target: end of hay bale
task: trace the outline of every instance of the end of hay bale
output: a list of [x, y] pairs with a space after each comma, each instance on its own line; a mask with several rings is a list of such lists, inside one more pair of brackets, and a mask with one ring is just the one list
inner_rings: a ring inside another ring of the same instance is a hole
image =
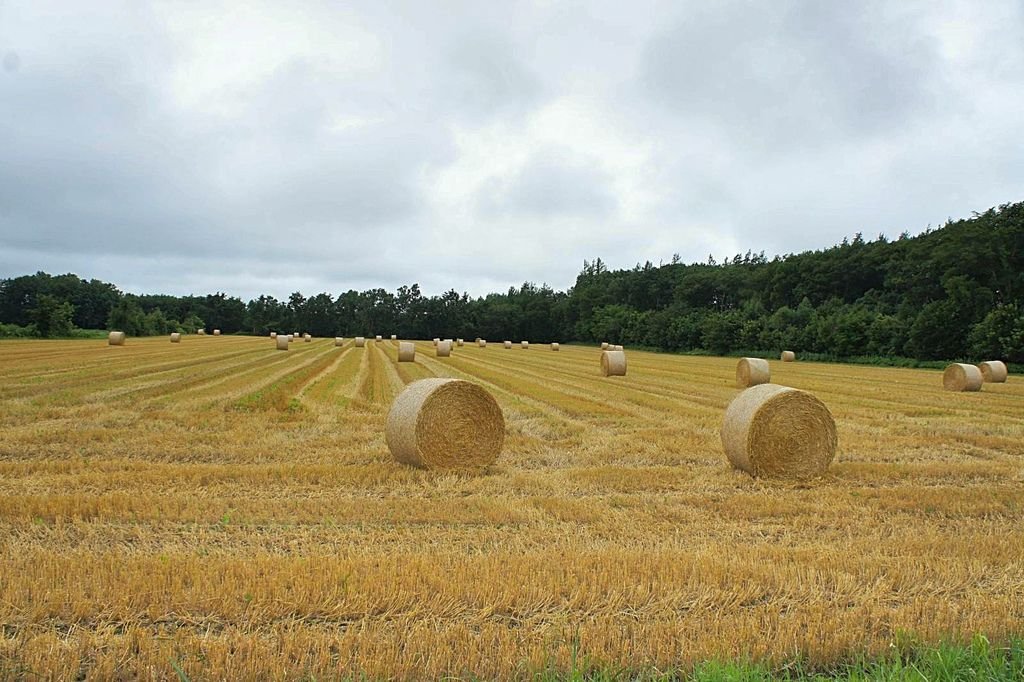
[[438, 342], [436, 349], [436, 357], [449, 357], [451, 353], [452, 345], [451, 340], [446, 340]]
[[795, 353], [792, 351], [786, 350], [781, 352], [780, 357], [781, 362], [794, 362], [796, 359]]
[[608, 350], [602, 352], [601, 361], [601, 369], [604, 376], [625, 376], [627, 369], [627, 363], [624, 351], [618, 350]]
[[108, 345], [115, 346], [122, 346], [125, 344], [126, 336], [124, 332], [120, 331], [111, 331], [108, 335]]
[[398, 356], [398, 362], [415, 362], [415, 343], [403, 341], [399, 343]]
[[291, 337], [287, 335], [278, 335], [275, 340], [277, 350], [283, 350], [287, 351], [289, 349], [289, 345], [291, 341]]
[[736, 373], [736, 385], [740, 388], [745, 388], [770, 382], [770, 367], [768, 361], [760, 358], [742, 358], [737, 362]]
[[504, 418], [499, 405], [487, 391], [478, 385], [468, 381], [446, 378], [431, 378], [413, 382], [395, 399], [386, 421], [386, 439], [390, 450], [397, 461], [414, 466], [435, 469], [480, 467], [493, 463], [500, 454], [504, 438]]
[[559, 343], [555, 342], [551, 343], [551, 350], [554, 351], [559, 351], [560, 347]]
[[982, 375], [983, 383], [1005, 383], [1008, 378], [1008, 370], [1005, 364], [1001, 361], [986, 361], [978, 364], [977, 366]]
[[982, 371], [976, 366], [963, 363], [953, 363], [946, 367], [943, 373], [943, 386], [944, 390], [957, 392], [973, 392], [978, 391], [982, 388], [983, 380]]
[[507, 349], [511, 349], [512, 347], [512, 342], [509, 340], [505, 340], [503, 343], [504, 348]]
[[343, 337], [335, 337], [335, 339], [334, 343], [335, 347], [340, 347], [344, 345], [345, 341]]
[[823, 474], [834, 459], [837, 443], [837, 433], [835, 423], [829, 410], [820, 400], [808, 392], [768, 383], [752, 387], [740, 393], [726, 409], [721, 430], [721, 437], [726, 456], [733, 466], [756, 477], [807, 479]]
[[173, 343], [180, 343], [181, 339], [181, 334], [177, 332], [170, 334], [170, 342]]
[[365, 343], [366, 341], [365, 337], [357, 336], [354, 340], [354, 344], [356, 348], [361, 348], [365, 347]]

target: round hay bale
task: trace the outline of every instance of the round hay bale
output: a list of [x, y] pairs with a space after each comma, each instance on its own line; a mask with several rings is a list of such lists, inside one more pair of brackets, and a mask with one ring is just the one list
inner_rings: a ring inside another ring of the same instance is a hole
[[624, 347], [621, 345], [611, 345], [608, 350], [615, 351], [623, 351]]
[[196, 333], [198, 334], [196, 335], [206, 335], [205, 329], [198, 329]]
[[529, 342], [524, 340], [525, 341], [521, 341], [520, 345], [522, 349], [527, 350], [529, 349]]
[[606, 342], [602, 342], [601, 345], [601, 349], [602, 351], [609, 350], [610, 343]]
[[294, 331], [292, 334], [293, 338], [295, 338], [300, 337], [300, 333], [298, 331]]
[[382, 340], [382, 336], [380, 335], [375, 335], [375, 342], [381, 342]]
[[462, 338], [457, 338], [456, 340], [456, 344], [459, 348], [464, 346], [464, 339]]
[[554, 351], [559, 351], [560, 347], [558, 342], [554, 342], [552, 343], [551, 344], [551, 350]]
[[751, 386], [769, 383], [770, 379], [770, 367], [768, 361], [760, 358], [742, 358], [737, 362], [736, 373], [736, 385], [740, 388], [746, 388]]
[[335, 337], [335, 341], [334, 343], [335, 347], [340, 347], [344, 345], [345, 341], [343, 337]]
[[287, 351], [289, 349], [289, 345], [291, 341], [291, 337], [287, 335], [278, 335], [275, 341], [277, 350], [283, 350]]
[[390, 340], [393, 341], [397, 340], [397, 336], [395, 334], [391, 334], [393, 335], [390, 335]]
[[782, 352], [780, 358], [782, 362], [794, 362], [796, 359], [795, 353], [792, 351], [786, 350]]
[[733, 466], [756, 477], [791, 478], [801, 479], [812, 478], [824, 473], [834, 458], [837, 444], [837, 430], [831, 413], [820, 400], [808, 392], [768, 383], [752, 387], [740, 393], [726, 409], [721, 430], [721, 437], [726, 456]]
[[354, 344], [356, 348], [361, 348], [365, 347], [365, 341], [366, 341], [365, 337], [357, 336], [354, 340]]
[[312, 339], [311, 336], [307, 334], [303, 338], [304, 342], [309, 343], [313, 340]]
[[270, 331], [270, 338], [272, 339], [276, 339], [278, 335], [277, 334], [277, 333], [272, 331], [271, 333]]
[[181, 334], [177, 332], [170, 334], [170, 342], [173, 343], [180, 343], [181, 339]]
[[601, 361], [601, 368], [604, 376], [625, 376], [627, 369], [627, 363], [624, 351], [618, 350], [608, 350], [602, 352]]
[[946, 367], [943, 374], [943, 388], [948, 391], [963, 392], [971, 392], [978, 391], [982, 388], [983, 376], [981, 371], [977, 366], [961, 363], [953, 363]]
[[439, 342], [436, 348], [436, 357], [449, 357], [451, 353], [452, 346], [452, 342], [449, 340], [445, 340]]
[[108, 344], [112, 346], [122, 346], [125, 344], [126, 336], [124, 332], [120, 331], [111, 331], [108, 335]]
[[504, 348], [507, 349], [511, 349], [512, 347], [512, 343], [510, 340], [506, 340], [505, 342], [504, 340]]
[[294, 336], [290, 334], [285, 337], [286, 339], [287, 337], [288, 343], [292, 343], [294, 339]]
[[1008, 376], [1008, 370], [1005, 364], [1001, 361], [986, 361], [978, 364], [978, 368], [981, 372], [984, 383], [1006, 383]]
[[436, 337], [432, 339], [434, 347], [437, 347], [441, 340], [441, 339]]
[[449, 349], [453, 349], [455, 345], [453, 339], [448, 338], [450, 339], [446, 339], [443, 341], [449, 345]]
[[303, 336], [303, 339], [312, 339], [311, 334], [307, 333], [305, 333], [301, 336]]
[[415, 343], [403, 341], [399, 343], [398, 356], [398, 362], [415, 362]]
[[219, 329], [214, 329], [213, 331], [213, 335], [216, 336], [222, 335], [221, 334], [221, 330]]
[[485, 339], [480, 339], [477, 341], [478, 347], [482, 348], [486, 348], [487, 342]]
[[390, 450], [397, 461], [414, 466], [433, 469], [478, 467], [492, 464], [500, 454], [504, 438], [504, 419], [501, 409], [490, 393], [478, 385], [467, 381], [448, 378], [428, 378], [411, 383], [394, 401], [386, 421], [386, 439]]

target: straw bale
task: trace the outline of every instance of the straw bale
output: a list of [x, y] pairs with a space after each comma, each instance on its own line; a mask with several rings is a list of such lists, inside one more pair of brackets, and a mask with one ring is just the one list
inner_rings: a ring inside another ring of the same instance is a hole
[[609, 349], [610, 344], [607, 342], [602, 342], [601, 345], [601, 349], [602, 351], [606, 350], [610, 350]]
[[365, 347], [365, 341], [366, 341], [365, 337], [357, 336], [354, 340], [354, 344], [356, 348], [361, 348]]
[[456, 340], [456, 344], [459, 348], [464, 346], [464, 339], [462, 338], [457, 338]]
[[441, 340], [441, 339], [436, 337], [432, 340], [434, 346], [437, 347]]
[[213, 335], [216, 336], [222, 335], [221, 334], [221, 330], [219, 329], [214, 329], [213, 331]]
[[529, 342], [524, 340], [525, 341], [521, 341], [520, 345], [522, 349], [529, 349]]
[[1008, 376], [1008, 370], [1005, 364], [1001, 361], [986, 361], [979, 364], [978, 367], [982, 375], [984, 383], [1006, 383]]
[[786, 350], [782, 352], [780, 358], [782, 362], [794, 362], [796, 359], [795, 353], [792, 351]]
[[283, 350], [287, 351], [289, 349], [289, 345], [291, 341], [291, 335], [278, 335], [275, 341], [277, 350]]
[[335, 337], [335, 341], [334, 344], [336, 347], [340, 347], [344, 345], [345, 341], [343, 337]]
[[742, 358], [737, 362], [736, 373], [736, 385], [740, 388], [746, 388], [756, 385], [769, 383], [770, 379], [770, 367], [768, 361], [760, 358]]
[[512, 342], [509, 340], [505, 340], [503, 345], [505, 349], [511, 349], [512, 347]]
[[277, 333], [272, 331], [271, 333], [270, 331], [270, 338], [275, 339], [278, 337]]
[[554, 342], [552, 343], [551, 344], [551, 350], [554, 351], [559, 351], [560, 347], [558, 342]]
[[943, 374], [943, 386], [946, 391], [967, 392], [979, 391], [982, 387], [983, 379], [982, 371], [977, 366], [961, 363], [953, 363], [946, 367]]
[[397, 335], [393, 334], [391, 335], [390, 336], [390, 340], [393, 341], [397, 340]]
[[398, 356], [398, 362], [415, 362], [415, 343], [403, 341], [399, 343]]
[[170, 334], [170, 342], [173, 343], [180, 343], [181, 339], [181, 334], [177, 332], [175, 332]]
[[463, 380], [447, 378], [428, 378], [411, 383], [394, 401], [386, 421], [386, 439], [390, 450], [397, 461], [414, 466], [433, 469], [481, 467], [493, 463], [500, 454], [504, 438], [504, 419], [500, 407], [491, 395], [479, 385]]
[[818, 398], [808, 392], [768, 383], [752, 387], [741, 392], [726, 409], [721, 430], [721, 438], [727, 458], [734, 467], [757, 477], [808, 479], [823, 474], [834, 458], [837, 444], [837, 431], [831, 412]]
[[310, 343], [312, 339], [312, 338], [309, 334], [305, 334], [303, 338], [304, 342]]
[[451, 340], [445, 340], [439, 342], [436, 348], [436, 357], [449, 357], [451, 353], [452, 345]]
[[382, 340], [382, 336], [380, 335], [375, 335], [375, 342], [381, 342]]
[[624, 351], [618, 350], [607, 350], [602, 352], [601, 361], [601, 368], [604, 376], [625, 376], [627, 369], [627, 363]]
[[484, 339], [478, 339], [477, 343], [478, 347], [483, 348], [485, 348], [488, 342]]
[[108, 344], [114, 346], [121, 346], [125, 345], [126, 336], [124, 332], [120, 331], [111, 331], [108, 335]]
[[198, 329], [196, 333], [198, 334], [196, 335], [206, 335], [205, 329]]

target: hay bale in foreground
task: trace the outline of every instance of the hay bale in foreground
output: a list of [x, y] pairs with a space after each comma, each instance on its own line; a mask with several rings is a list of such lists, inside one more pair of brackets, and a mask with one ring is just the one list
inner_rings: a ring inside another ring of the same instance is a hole
[[522, 340], [520, 345], [523, 350], [529, 349], [529, 342], [524, 340], [523, 342]]
[[770, 367], [768, 361], [760, 358], [742, 358], [737, 362], [736, 373], [736, 385], [740, 388], [746, 388], [751, 386], [769, 383], [770, 379]]
[[122, 346], [125, 344], [126, 336], [124, 332], [120, 331], [111, 331], [108, 335], [108, 345], [115, 346]]
[[781, 352], [780, 359], [783, 362], [794, 362], [796, 358], [795, 353], [792, 351], [786, 350]]
[[837, 430], [831, 413], [820, 400], [808, 392], [768, 383], [752, 387], [740, 393], [726, 409], [721, 430], [721, 437], [726, 456], [733, 466], [756, 477], [808, 479], [823, 474], [834, 458], [837, 444]]
[[487, 391], [478, 385], [467, 381], [447, 378], [428, 378], [411, 383], [394, 401], [386, 421], [386, 439], [389, 448], [397, 461], [414, 466], [433, 469], [478, 467], [493, 463], [500, 454], [504, 438], [504, 418], [499, 405]]
[[213, 335], [216, 336], [222, 335], [221, 334], [221, 330], [219, 329], [214, 329], [213, 331]]
[[963, 392], [972, 392], [981, 390], [983, 382], [983, 376], [981, 370], [976, 366], [963, 363], [953, 363], [946, 367], [943, 374], [943, 388], [948, 391]]
[[170, 334], [170, 342], [173, 343], [180, 343], [181, 339], [181, 334], [177, 332], [175, 332]]
[[505, 340], [503, 345], [505, 349], [511, 349], [512, 347], [512, 342], [509, 340]]
[[446, 340], [438, 342], [436, 349], [436, 357], [449, 357], [451, 353], [452, 343], [450, 340]]
[[477, 343], [478, 347], [483, 348], [485, 348], [488, 342], [484, 339], [478, 339]]
[[340, 347], [344, 345], [345, 341], [343, 337], [335, 337], [335, 341], [334, 343], [335, 347]]
[[365, 337], [357, 336], [354, 340], [354, 344], [356, 348], [361, 348], [365, 347], [365, 341], [366, 341]]
[[289, 346], [291, 341], [291, 337], [287, 335], [278, 335], [275, 342], [277, 350], [289, 350]]
[[398, 356], [398, 362], [415, 362], [415, 343], [403, 341], [399, 343]]
[[601, 349], [602, 351], [609, 350], [610, 343], [606, 342], [602, 342], [601, 345]]
[[559, 351], [560, 347], [558, 342], [554, 342], [552, 343], [551, 344], [551, 350], [554, 351]]
[[625, 376], [627, 369], [627, 363], [624, 351], [618, 350], [608, 350], [602, 352], [601, 361], [601, 368], [604, 376]]
[[985, 361], [977, 365], [982, 375], [983, 383], [1006, 383], [1008, 376], [1008, 370], [1005, 364], [1001, 361]]

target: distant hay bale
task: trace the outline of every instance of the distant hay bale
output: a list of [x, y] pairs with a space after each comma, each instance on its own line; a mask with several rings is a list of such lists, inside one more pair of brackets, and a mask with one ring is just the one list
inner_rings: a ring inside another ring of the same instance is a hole
[[449, 338], [450, 339], [446, 339], [443, 341], [449, 344], [449, 348], [452, 349], [455, 347], [455, 343], [453, 339]]
[[428, 378], [411, 383], [394, 401], [386, 421], [386, 442], [396, 461], [423, 468], [434, 469], [482, 467], [493, 463], [501, 453], [504, 437], [504, 419], [501, 409], [490, 393], [478, 385], [464, 380], [445, 378]]
[[393, 341], [397, 340], [397, 336], [395, 334], [391, 334], [393, 335], [390, 335], [390, 340]]
[[291, 337], [288, 335], [278, 335], [276, 338], [276, 350], [289, 350], [289, 345], [291, 341]]
[[366, 341], [365, 337], [357, 336], [354, 340], [354, 344], [356, 348], [361, 348], [365, 347], [365, 341]]
[[837, 444], [837, 430], [832, 416], [825, 404], [808, 392], [768, 383], [746, 389], [735, 398], [725, 411], [721, 433], [722, 442], [727, 458], [734, 467], [757, 477], [807, 479], [823, 474], [834, 458]]
[[434, 337], [432, 341], [434, 346], [437, 347], [441, 340], [440, 338]]
[[485, 348], [488, 342], [484, 339], [478, 339], [477, 343], [478, 347], [483, 348]]
[[551, 344], [551, 350], [554, 351], [559, 351], [560, 347], [558, 342], [554, 342], [552, 343]]
[[1008, 370], [1005, 364], [1001, 361], [986, 361], [979, 364], [978, 368], [981, 372], [984, 383], [1006, 383], [1008, 376]]
[[782, 352], [780, 358], [782, 362], [794, 362], [796, 359], [795, 352], [787, 350]]
[[213, 331], [213, 335], [216, 336], [222, 335], [221, 334], [221, 330], [219, 329], [214, 329]]
[[982, 372], [977, 366], [961, 363], [953, 363], [946, 367], [943, 374], [943, 386], [945, 390], [959, 392], [971, 392], [978, 391], [982, 388], [983, 378]]
[[293, 342], [294, 338], [294, 335], [290, 334], [286, 336], [286, 337], [289, 343]]
[[310, 339], [312, 338], [310, 334], [308, 333], [304, 333], [303, 335], [303, 339]]
[[120, 331], [111, 331], [108, 335], [108, 344], [114, 346], [121, 346], [125, 345], [126, 336], [124, 332]]
[[436, 348], [436, 357], [449, 357], [451, 353], [452, 345], [451, 340], [445, 340], [439, 342]]
[[170, 334], [170, 342], [173, 343], [180, 343], [181, 339], [181, 334], [177, 332]]
[[375, 342], [381, 342], [382, 340], [382, 336], [380, 335], [375, 335]]
[[741, 358], [737, 364], [736, 371], [736, 387], [745, 388], [757, 385], [769, 383], [770, 379], [770, 367], [768, 361], [760, 358]]
[[602, 352], [601, 361], [601, 368], [604, 376], [625, 376], [627, 371], [627, 363], [624, 351], [618, 350], [607, 350]]
[[602, 342], [601, 345], [601, 349], [602, 351], [609, 350], [610, 343], [606, 342]]
[[523, 342], [522, 340], [520, 345], [522, 349], [529, 349], [529, 342], [524, 340]]
[[512, 347], [512, 342], [509, 340], [505, 340], [504, 343], [504, 348], [507, 349], [511, 349]]
[[205, 329], [198, 329], [196, 333], [198, 334], [196, 335], [206, 335]]
[[301, 336], [299, 332], [298, 331], [294, 331], [292, 334], [293, 338], [297, 338]]
[[403, 341], [399, 343], [398, 356], [398, 362], [415, 362], [415, 343]]
[[462, 338], [457, 338], [456, 340], [456, 344], [459, 348], [464, 346], [464, 339]]
[[615, 351], [623, 351], [625, 348], [621, 345], [611, 345], [608, 350]]
[[343, 346], [345, 342], [343, 337], [335, 337], [335, 340], [334, 345], [337, 347]]
[[271, 333], [270, 331], [270, 338], [275, 339], [278, 337], [277, 333], [272, 331]]
[[312, 337], [308, 334], [306, 334], [303, 338], [304, 342], [309, 343], [312, 341]]

